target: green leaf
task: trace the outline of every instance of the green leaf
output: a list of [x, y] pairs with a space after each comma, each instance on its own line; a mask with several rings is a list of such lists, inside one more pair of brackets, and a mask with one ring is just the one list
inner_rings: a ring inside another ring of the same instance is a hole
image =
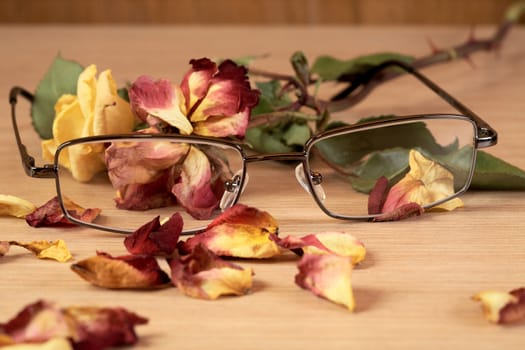
[[289, 152], [303, 148], [304, 144], [311, 136], [311, 131], [307, 123], [301, 120], [290, 120], [269, 126], [260, 126], [247, 129], [246, 138], [247, 142], [251, 145], [254, 150], [263, 153], [278, 153]]
[[474, 176], [470, 187], [474, 189], [497, 190], [525, 190], [525, 171], [506, 162], [490, 154], [483, 151], [478, 151]]
[[31, 109], [31, 114], [33, 122], [33, 126], [42, 139], [49, 139], [53, 137], [52, 132], [52, 126], [55, 115], [54, 106], [58, 99], [64, 94], [76, 94], [77, 82], [79, 75], [83, 71], [83, 67], [76, 62], [64, 59], [59, 56], [57, 56], [39, 84], [36, 89]]
[[[342, 168], [346, 168], [350, 167], [365, 156], [377, 151], [395, 148], [403, 148], [408, 149], [420, 147], [425, 149], [433, 154], [446, 154], [457, 148], [457, 144], [453, 143], [444, 147], [437, 143], [431, 133], [427, 128], [424, 122], [414, 122], [414, 123], [394, 125], [388, 127], [366, 130], [331, 138], [316, 144], [324, 159]], [[329, 124], [328, 129], [348, 125], [341, 122], [336, 122]], [[385, 120], [390, 117], [378, 117]], [[376, 118], [367, 118], [366, 121], [371, 120]]]
[[285, 95], [280, 95], [281, 87], [281, 83], [277, 80], [273, 80], [266, 82], [257, 82], [256, 85], [261, 93], [258, 105], [252, 109], [252, 115], [266, 114], [274, 111], [291, 103], [290, 99]]
[[360, 56], [354, 59], [342, 60], [329, 56], [321, 56], [317, 58], [312, 67], [311, 72], [319, 75], [325, 81], [337, 80], [342, 74], [357, 74], [364, 73], [372, 67], [382, 64], [384, 62], [392, 60], [397, 60], [409, 64], [413, 62], [414, 57], [395, 53], [387, 53], [389, 52]]

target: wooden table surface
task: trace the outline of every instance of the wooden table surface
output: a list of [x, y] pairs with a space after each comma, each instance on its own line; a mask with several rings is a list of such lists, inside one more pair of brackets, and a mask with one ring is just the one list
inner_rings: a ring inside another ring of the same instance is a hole
[[[160, 349], [375, 349], [401, 348], [406, 349], [522, 349], [525, 343], [525, 325], [505, 327], [490, 324], [484, 319], [479, 305], [469, 299], [474, 293], [487, 289], [508, 290], [525, 285], [525, 193], [469, 191], [463, 198], [466, 207], [449, 213], [430, 213], [404, 221], [387, 223], [343, 222], [326, 217], [295, 181], [292, 166], [281, 164], [262, 164], [248, 168], [251, 176], [244, 203], [269, 211], [279, 222], [281, 236], [338, 230], [349, 232], [363, 241], [368, 250], [367, 260], [353, 272], [353, 283], [357, 306], [355, 314], [317, 297], [293, 284], [297, 260], [290, 255], [266, 261], [239, 261], [255, 270], [253, 291], [249, 295], [205, 301], [188, 298], [173, 288], [156, 291], [116, 291], [96, 288], [77, 277], [70, 269], [70, 263], [39, 260], [21, 249], [14, 248], [0, 260], [0, 322], [6, 321], [25, 305], [41, 297], [65, 305], [123, 306], [150, 319], [150, 324], [136, 328], [141, 339], [135, 348]], [[5, 95], [0, 101], [0, 158], [1, 162], [0, 193], [15, 195], [40, 205], [55, 195], [53, 180], [27, 178], [20, 164], [9, 118], [8, 90], [12, 85], [20, 85], [33, 90], [57, 53], [86, 65], [96, 63], [100, 70], [110, 68], [120, 86], [142, 74], [180, 81], [191, 58], [266, 55], [255, 63], [258, 68], [286, 73], [291, 71], [287, 61], [295, 50], [302, 49], [311, 60], [322, 53], [344, 58], [381, 51], [400, 52], [419, 56], [428, 54], [427, 36], [445, 48], [468, 38], [470, 28], [407, 27], [403, 28], [309, 27], [296, 28], [207, 27], [0, 27], [0, 91]], [[475, 111], [499, 131], [500, 143], [489, 152], [525, 169], [525, 28], [512, 29], [499, 54], [480, 53], [472, 57], [473, 65], [460, 61], [425, 69], [426, 74]], [[116, 255], [125, 253], [122, 236], [86, 229], [31, 228], [22, 219], [1, 217], [0, 240], [65, 239], [76, 261], [92, 256], [97, 249]], [[421, 92], [400, 81], [398, 86], [378, 90], [374, 106], [356, 107], [356, 112], [369, 113], [372, 107], [388, 112], [429, 112], [438, 105], [420, 96]], [[28, 114], [22, 113], [20, 120], [24, 139], [32, 153], [39, 154], [39, 140], [31, 128]], [[481, 37], [491, 34], [494, 28], [477, 28], [476, 33]], [[354, 112], [346, 112], [333, 117], [352, 118]]]

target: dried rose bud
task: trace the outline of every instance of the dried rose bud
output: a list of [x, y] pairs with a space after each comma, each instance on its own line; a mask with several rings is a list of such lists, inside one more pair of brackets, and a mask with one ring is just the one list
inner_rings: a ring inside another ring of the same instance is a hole
[[322, 233], [312, 234], [301, 237], [292, 236], [288, 236], [283, 239], [278, 239], [278, 244], [285, 249], [289, 249], [295, 252], [299, 255], [308, 254], [332, 254], [342, 256], [350, 257], [354, 265], [357, 264], [364, 260], [366, 253], [366, 249], [363, 243], [350, 234], [343, 232], [324, 232]]
[[176, 213], [169, 218], [169, 220], [161, 225], [160, 221], [158, 216], [151, 221], [142, 226], [130, 235], [125, 238], [124, 244], [129, 253], [136, 255], [164, 255], [171, 256], [175, 251], [177, 247], [177, 243], [183, 227], [183, 220], [180, 214]]
[[[43, 205], [39, 207], [32, 213], [26, 216], [26, 221], [30, 226], [35, 227], [64, 226], [74, 226], [75, 224], [66, 219], [62, 210], [57, 195]], [[63, 197], [65, 207], [70, 215], [84, 222], [91, 222], [100, 214], [101, 210], [97, 208], [91, 208], [85, 209], [75, 203], [66, 197]]]
[[180, 244], [183, 252], [191, 252], [197, 245], [202, 244], [217, 255], [244, 258], [268, 258], [280, 254], [280, 250], [275, 238], [278, 226], [274, 218], [268, 213], [246, 205], [237, 204], [227, 210], [209, 224], [205, 231], [190, 238]]
[[99, 252], [96, 256], [80, 261], [72, 265], [71, 269], [84, 279], [94, 285], [102, 288], [119, 289], [150, 289], [164, 287], [170, 283], [170, 278], [160, 267], [158, 263], [154, 257], [145, 255], [139, 256], [130, 255], [114, 257], [106, 253]]
[[309, 290], [316, 295], [338, 304], [345, 305], [350, 312], [354, 311], [355, 307], [355, 303], [351, 281], [351, 276], [353, 265], [352, 258], [330, 254], [307, 254], [303, 256], [298, 264], [299, 273], [295, 277], [295, 282], [302, 288]]
[[219, 258], [204, 246], [199, 244], [193, 250], [190, 254], [179, 258], [175, 258], [168, 261], [171, 268], [172, 281], [181, 292], [191, 297], [211, 300], [216, 299], [222, 295], [245, 295], [251, 288], [253, 271], [250, 269], [245, 269], [235, 264]]
[[493, 291], [483, 291], [473, 296], [473, 300], [481, 302], [486, 319], [494, 323], [505, 324], [514, 323], [525, 320], [525, 288], [518, 288], [509, 292]]

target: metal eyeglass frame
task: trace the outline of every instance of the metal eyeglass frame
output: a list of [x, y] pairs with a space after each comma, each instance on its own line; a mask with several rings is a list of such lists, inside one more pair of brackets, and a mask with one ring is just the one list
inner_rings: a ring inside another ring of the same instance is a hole
[[[25, 172], [28, 176], [38, 178], [54, 178], [61, 208], [66, 218], [71, 221], [84, 226], [107, 231], [121, 233], [128, 233], [132, 231], [83, 222], [71, 216], [66, 209], [61, 197], [60, 188], [58, 155], [62, 148], [79, 143], [131, 138], [142, 139], [158, 139], [175, 140], [183, 142], [194, 142], [227, 146], [237, 149], [243, 160], [242, 174], [239, 182], [226, 184], [226, 191], [232, 192], [233, 196], [229, 201], [230, 206], [237, 202], [245, 185], [247, 163], [271, 160], [278, 161], [298, 161], [302, 167], [303, 173], [298, 180], [303, 187], [310, 193], [320, 208], [329, 216], [339, 219], [367, 219], [375, 215], [359, 216], [345, 216], [334, 213], [327, 209], [317, 194], [315, 186], [319, 184], [319, 174], [312, 173], [308, 163], [309, 155], [316, 142], [328, 138], [348, 133], [424, 119], [443, 118], [444, 115], [435, 114], [421, 115], [401, 116], [340, 127], [314, 135], [306, 142], [303, 151], [269, 154], [260, 154], [248, 155], [243, 148], [242, 143], [216, 138], [196, 136], [185, 136], [173, 134], [117, 134], [86, 137], [76, 139], [65, 142], [58, 147], [53, 164], [45, 164], [41, 166], [36, 166], [34, 157], [30, 156], [21, 140], [16, 118], [16, 106], [20, 95], [31, 103], [35, 97], [25, 89], [15, 86], [11, 90], [9, 96], [9, 101], [11, 105], [11, 117], [17, 144]], [[352, 90], [365, 85], [387, 68], [396, 67], [412, 75], [463, 115], [446, 115], [450, 118], [469, 120], [475, 127], [474, 154], [470, 172], [464, 187], [454, 195], [426, 207], [434, 206], [458, 196], [466, 191], [470, 184], [474, 170], [477, 149], [493, 146], [497, 143], [497, 133], [490, 125], [436, 84], [411, 66], [399, 61], [388, 61], [373, 68], [358, 81], [353, 83]], [[200, 229], [182, 232], [188, 234], [197, 233]]]

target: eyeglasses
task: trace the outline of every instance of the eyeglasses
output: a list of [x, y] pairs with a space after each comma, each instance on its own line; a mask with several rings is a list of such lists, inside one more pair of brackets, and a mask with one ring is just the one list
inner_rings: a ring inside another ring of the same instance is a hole
[[[276, 154], [252, 154], [243, 143], [208, 137], [141, 133], [97, 136], [74, 139], [58, 145], [53, 163], [38, 167], [21, 140], [16, 120], [16, 108], [18, 95], [33, 102], [33, 95], [19, 86], [12, 88], [10, 94], [12, 122], [23, 165], [28, 176], [40, 178], [54, 178], [61, 207], [67, 219], [78, 224], [102, 230], [128, 234], [156, 216], [167, 217], [178, 211], [184, 216], [185, 234], [197, 233], [204, 225], [202, 220], [212, 219], [221, 212], [237, 203], [248, 181], [247, 164], [266, 160], [298, 162], [295, 171], [296, 179], [327, 215], [339, 219], [370, 219], [383, 213], [369, 210], [370, 194], [380, 177], [387, 179], [390, 189], [410, 181], [419, 186], [411, 200], [425, 208], [437, 207], [467, 191], [473, 175], [477, 149], [491, 146], [497, 143], [497, 132], [448, 93], [413, 68], [397, 61], [389, 61], [375, 68], [356, 85], [365, 84], [386, 68], [395, 66], [411, 74], [462, 114], [435, 114], [389, 117], [327, 130], [314, 136], [306, 142], [302, 151]], [[89, 179], [81, 178], [65, 166], [72, 157], [88, 153], [94, 154], [98, 161], [99, 172]], [[68, 199], [85, 208], [101, 208], [101, 215], [93, 222], [87, 222], [73, 216], [65, 207]]]

